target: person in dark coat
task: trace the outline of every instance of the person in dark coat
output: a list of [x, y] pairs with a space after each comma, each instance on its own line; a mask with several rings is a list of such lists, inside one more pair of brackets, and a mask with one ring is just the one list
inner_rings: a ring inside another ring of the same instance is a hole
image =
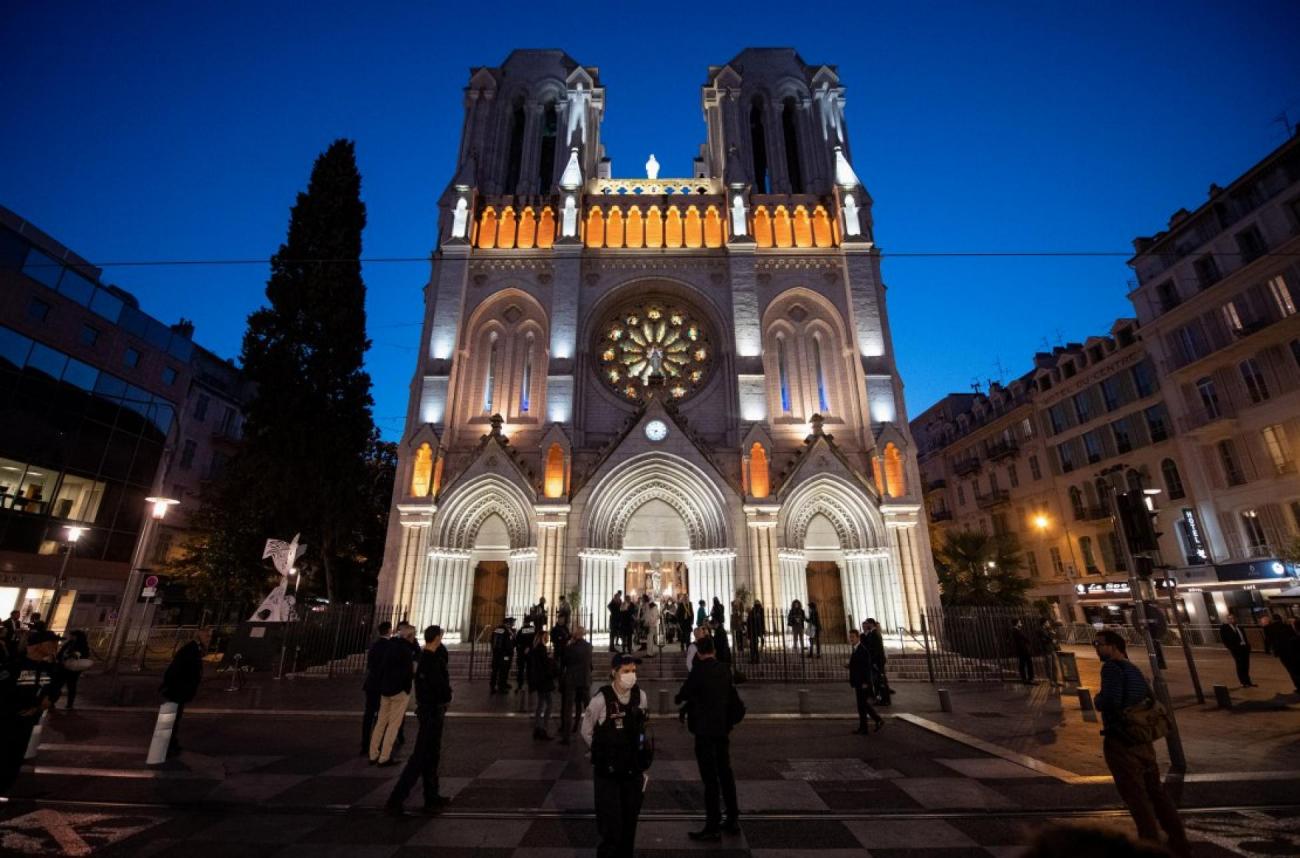
[[821, 646], [821, 622], [819, 612], [815, 602], [811, 601], [808, 604], [807, 618], [808, 626], [809, 652], [812, 657], [820, 658], [822, 653]]
[[379, 671], [380, 707], [368, 750], [370, 763], [380, 766], [396, 765], [397, 761], [392, 758], [393, 750], [398, 743], [410, 696], [414, 672], [411, 643], [414, 643], [415, 628], [403, 620], [397, 627], [396, 634], [388, 640], [384, 646]]
[[57, 657], [57, 661], [63, 668], [64, 687], [67, 695], [66, 709], [71, 711], [74, 707], [80, 677], [82, 670], [78, 669], [74, 670], [67, 664], [91, 658], [91, 652], [86, 632], [82, 630], [73, 630], [60, 648]]
[[609, 650], [613, 653], [618, 647], [618, 640], [621, 635], [621, 615], [623, 603], [622, 591], [618, 590], [607, 607], [609, 614]]
[[1288, 672], [1296, 692], [1300, 694], [1300, 641], [1294, 629], [1283, 621], [1280, 615], [1275, 614], [1271, 616], [1265, 615], [1260, 618], [1260, 623], [1264, 630], [1266, 650], [1274, 655]]
[[681, 650], [684, 654], [691, 641], [691, 635], [694, 627], [692, 623], [692, 614], [689, 602], [684, 599], [678, 602], [676, 618], [678, 629], [678, 639]]
[[1234, 659], [1237, 676], [1242, 687], [1256, 687], [1250, 676], [1250, 662], [1251, 646], [1245, 635], [1244, 631], [1240, 628], [1234, 615], [1228, 614], [1225, 621], [1220, 627], [1219, 631], [1221, 640]]
[[25, 653], [21, 655], [12, 650], [7, 660], [0, 664], [0, 796], [7, 796], [20, 770], [34, 728], [45, 711], [54, 707], [60, 694], [63, 674], [56, 661], [58, 638], [50, 631], [36, 631], [29, 635]]
[[713, 639], [706, 636], [697, 642], [697, 656], [689, 674], [676, 696], [676, 703], [685, 704], [688, 728], [695, 738], [695, 755], [705, 790], [706, 813], [704, 829], [688, 832], [692, 840], [719, 841], [723, 832], [731, 834], [739, 833], [739, 814], [736, 785], [730, 759], [729, 735], [733, 726], [731, 709], [734, 692], [730, 667], [717, 659]]
[[591, 698], [592, 666], [592, 646], [586, 639], [586, 629], [579, 625], [573, 629], [572, 637], [565, 647], [560, 661], [561, 673], [561, 744], [570, 744], [570, 734], [578, 731], [582, 714]]
[[864, 623], [863, 642], [870, 658], [873, 692], [879, 705], [889, 706], [891, 702], [891, 690], [888, 683], [886, 672], [886, 657], [882, 634], [878, 624], [873, 618], [868, 618]]
[[516, 679], [516, 693], [521, 692], [529, 678], [528, 658], [533, 648], [538, 629], [533, 627], [529, 621], [525, 620], [524, 624], [515, 637]]
[[726, 610], [719, 598], [715, 596], [712, 601], [710, 612], [710, 620], [721, 626], [725, 625], [726, 617]]
[[750, 646], [751, 660], [757, 661], [765, 642], [765, 610], [760, 600], [755, 600], [750, 612], [748, 633]]
[[377, 637], [369, 646], [366, 657], [366, 669], [363, 685], [364, 702], [361, 753], [366, 756], [369, 752], [370, 740], [374, 725], [377, 719], [380, 705], [379, 672], [384, 647], [388, 642], [392, 627], [391, 622], [383, 621], [376, 628]]
[[713, 641], [715, 654], [718, 661], [729, 666], [732, 664], [732, 654], [726, 630], [721, 624], [710, 621], [711, 636]]
[[417, 705], [418, 732], [414, 748], [385, 806], [389, 813], [399, 815], [403, 814], [403, 804], [417, 780], [423, 780], [423, 808], [426, 813], [433, 812], [446, 805], [450, 799], [439, 794], [438, 768], [446, 710], [452, 699], [447, 650], [442, 645], [443, 630], [438, 625], [426, 627], [423, 634], [425, 645], [421, 651], [413, 682]]
[[532, 648], [527, 657], [528, 684], [535, 697], [534, 725], [533, 738], [544, 741], [550, 741], [553, 737], [548, 734], [546, 729], [552, 706], [552, 695], [555, 687], [556, 665], [548, 650], [548, 633], [543, 630], [536, 634]]
[[515, 645], [514, 617], [506, 617], [493, 631], [491, 637], [491, 651], [492, 663], [490, 675], [490, 695], [499, 692], [508, 694], [510, 671]]
[[1034, 682], [1034, 670], [1032, 656], [1031, 642], [1021, 620], [1016, 620], [1012, 627], [1012, 641], [1018, 664], [1019, 675], [1022, 683], [1028, 684]]
[[871, 658], [861, 635], [857, 630], [852, 630], [850, 634], [851, 652], [849, 664], [849, 683], [854, 690], [858, 716], [858, 726], [854, 733], [865, 735], [869, 733], [868, 719], [874, 722], [877, 732], [883, 725], [883, 720], [870, 702], [873, 685]]
[[164, 673], [160, 690], [165, 699], [177, 705], [169, 747], [169, 754], [179, 752], [181, 748], [179, 739], [183, 710], [196, 696], [202, 679], [203, 659], [211, 640], [211, 629], [204, 628], [196, 631], [192, 640], [178, 650]]

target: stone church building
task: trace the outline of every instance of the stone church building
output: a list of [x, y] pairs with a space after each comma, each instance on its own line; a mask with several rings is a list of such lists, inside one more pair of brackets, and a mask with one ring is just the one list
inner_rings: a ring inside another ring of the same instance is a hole
[[600, 139], [607, 94], [598, 71], [557, 50], [516, 50], [499, 66], [471, 70], [457, 170], [439, 201], [438, 241], [425, 294], [421, 348], [414, 372], [379, 596], [420, 623], [441, 623], [452, 640], [465, 640], [539, 600], [577, 594], [579, 616], [598, 636], [607, 629], [605, 605], [617, 590], [730, 602], [741, 588], [776, 614], [794, 599], [818, 602], [828, 642], [871, 615], [888, 629], [919, 628], [922, 610], [938, 603], [916, 459], [894, 357], [868, 195], [853, 167], [843, 88], [834, 66], [807, 64], [791, 49], [750, 49], [709, 71], [701, 95], [707, 132], [690, 177], [660, 178], [652, 155], [641, 178], [615, 178]]

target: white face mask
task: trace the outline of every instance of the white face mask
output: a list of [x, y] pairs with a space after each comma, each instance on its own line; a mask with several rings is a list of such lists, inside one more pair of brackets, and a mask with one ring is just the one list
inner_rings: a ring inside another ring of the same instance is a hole
[[636, 672], [631, 673], [619, 673], [616, 678], [616, 682], [620, 690], [625, 691], [629, 691], [635, 686], [637, 679]]

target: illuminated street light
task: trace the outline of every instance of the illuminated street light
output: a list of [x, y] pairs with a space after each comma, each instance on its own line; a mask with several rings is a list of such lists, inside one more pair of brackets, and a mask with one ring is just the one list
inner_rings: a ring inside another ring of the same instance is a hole
[[1040, 513], [1034, 517], [1033, 522], [1034, 526], [1040, 531], [1044, 531], [1048, 528], [1050, 521], [1046, 515]]
[[144, 498], [149, 505], [149, 516], [145, 521], [137, 540], [128, 577], [119, 608], [117, 620], [108, 647], [107, 668], [110, 673], [116, 673], [118, 662], [130, 628], [138, 601], [145, 569], [144, 562], [151, 554], [158, 524], [163, 520], [169, 509], [180, 502], [175, 499], [159, 495]]
[[47, 615], [52, 626], [58, 620], [57, 613], [66, 587], [67, 569], [69, 561], [75, 550], [75, 545], [86, 530], [86, 527], [70, 525], [64, 528], [66, 532], [64, 554], [60, 567], [52, 600]]

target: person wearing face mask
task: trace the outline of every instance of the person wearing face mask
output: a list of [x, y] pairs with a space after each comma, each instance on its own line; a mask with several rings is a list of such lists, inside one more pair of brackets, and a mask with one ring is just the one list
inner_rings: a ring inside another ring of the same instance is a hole
[[633, 858], [636, 830], [652, 749], [647, 745], [645, 732], [648, 719], [648, 696], [637, 684], [636, 669], [641, 660], [626, 654], [616, 654], [611, 660], [611, 682], [598, 690], [583, 713], [580, 734], [591, 750], [596, 818], [600, 841], [596, 851], [599, 858]]

